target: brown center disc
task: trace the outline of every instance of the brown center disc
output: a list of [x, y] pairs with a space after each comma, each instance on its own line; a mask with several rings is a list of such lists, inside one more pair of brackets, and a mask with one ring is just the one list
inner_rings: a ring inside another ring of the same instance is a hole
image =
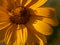
[[24, 7], [19, 7], [13, 10], [12, 11], [13, 16], [10, 17], [10, 21], [13, 23], [18, 24], [25, 24], [29, 21], [30, 15], [30, 14], [29, 10]]

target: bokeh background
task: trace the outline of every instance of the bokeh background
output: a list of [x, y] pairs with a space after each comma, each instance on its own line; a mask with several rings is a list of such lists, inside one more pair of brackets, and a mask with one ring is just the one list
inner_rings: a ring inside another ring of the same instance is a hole
[[56, 19], [57, 17], [59, 24], [59, 25], [55, 27], [53, 27], [54, 31], [54, 33], [50, 36], [47, 37], [48, 41], [48, 44], [46, 45], [60, 45], [60, 0], [48, 0], [48, 1], [45, 5], [54, 7], [55, 9], [56, 7], [57, 13]]
[[[48, 0], [48, 2], [44, 5], [55, 7], [57, 11], [57, 14], [56, 18], [58, 19], [59, 23], [59, 25], [55, 27], [53, 27], [54, 31], [54, 32], [51, 36], [47, 36], [48, 41], [47, 45], [60, 45], [60, 0]], [[4, 45], [6, 44], [2, 43], [0, 45]]]

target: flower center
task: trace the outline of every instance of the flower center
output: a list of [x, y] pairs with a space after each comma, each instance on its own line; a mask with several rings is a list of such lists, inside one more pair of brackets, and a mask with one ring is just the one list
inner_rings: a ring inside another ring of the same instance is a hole
[[13, 16], [10, 17], [10, 21], [13, 23], [18, 24], [25, 24], [29, 21], [30, 15], [30, 14], [29, 10], [24, 7], [19, 7], [13, 10], [12, 11]]

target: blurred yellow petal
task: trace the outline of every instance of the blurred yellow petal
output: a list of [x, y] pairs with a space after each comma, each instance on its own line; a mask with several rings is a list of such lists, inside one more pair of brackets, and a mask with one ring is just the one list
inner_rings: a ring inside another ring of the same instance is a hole
[[1, 30], [5, 28], [11, 24], [9, 20], [9, 16], [8, 13], [4, 8], [0, 7], [0, 30]]
[[7, 22], [7, 23], [0, 24], [0, 30], [1, 30], [9, 26], [10, 25], [12, 24], [10, 23]]
[[23, 31], [23, 42], [26, 43], [27, 38], [28, 34], [26, 26]]
[[4, 24], [5, 23], [9, 23], [9, 17], [7, 12], [4, 8], [0, 7], [0, 25]]
[[40, 39], [39, 45], [44, 45], [44, 43], [42, 39]]
[[16, 34], [17, 36], [17, 38], [13, 45], [18, 45], [22, 44], [22, 30], [17, 30]]
[[14, 44], [19, 45], [25, 45], [27, 38], [27, 28], [26, 27], [22, 25], [18, 25], [18, 27], [16, 33], [17, 35], [17, 39]]
[[0, 22], [0, 26], [1, 25], [5, 23], [7, 22]]
[[16, 0], [17, 7], [18, 6], [22, 6], [23, 1], [22, 3], [23, 0]]
[[42, 22], [44, 22], [51, 25], [52, 26], [57, 26], [58, 24], [58, 20], [57, 20], [54, 18], [43, 18]]
[[7, 27], [2, 30], [0, 30], [0, 42], [1, 44], [4, 40], [6, 31], [7, 31], [7, 28], [9, 28], [9, 26]]
[[14, 40], [10, 41], [13, 33], [17, 30], [17, 26], [14, 24], [15, 25], [10, 25], [7, 29], [7, 30], [5, 34], [4, 42], [8, 45]]
[[25, 5], [24, 6], [24, 7], [28, 5], [32, 0], [27, 0]]
[[22, 5], [22, 0], [20, 0], [20, 5]]
[[45, 45], [47, 43], [47, 39], [46, 39], [45, 35], [42, 34], [34, 30], [34, 34], [38, 41], [38, 44], [43, 45], [41, 44]]
[[16, 0], [17, 7], [18, 6], [22, 6], [26, 7], [23, 5], [27, 4], [26, 5], [31, 1], [25, 0]]
[[45, 35], [51, 35], [53, 31], [53, 29], [47, 24], [39, 20], [36, 20], [36, 23], [32, 24], [36, 30], [37, 31]]
[[18, 6], [24, 6], [24, 7], [28, 5], [32, 0], [16, 0]]
[[[51, 35], [53, 32], [53, 28], [52, 30], [51, 26], [46, 23], [44, 23], [44, 22], [39, 20], [35, 20], [34, 22], [30, 22], [26, 25], [29, 26], [30, 26], [30, 27], [33, 31], [35, 28], [36, 31], [41, 33], [42, 34], [47, 35]], [[33, 21], [33, 19], [31, 20]]]
[[[11, 36], [9, 35], [11, 34], [10, 30], [13, 26], [12, 24], [7, 30], [5, 34], [5, 36], [4, 40], [6, 44], [8, 44], [10, 40]], [[10, 38], [9, 39], [9, 37], [10, 37]]]
[[4, 22], [9, 21], [9, 14], [8, 13], [4, 8], [0, 7], [0, 23], [2, 21], [6, 21]]
[[39, 0], [34, 4], [32, 5], [28, 8], [35, 9], [36, 9], [41, 6], [47, 2], [47, 0]]
[[12, 31], [7, 39], [9, 40], [7, 40], [7, 44], [9, 45], [9, 42], [11, 38], [13, 32]]
[[29, 28], [28, 31], [29, 29], [28, 33], [28, 37], [26, 43], [26, 45], [36, 45], [37, 41], [36, 43], [37, 38], [34, 36], [34, 32], [32, 32]]
[[26, 44], [27, 45], [34, 45], [34, 42], [30, 36]]
[[[56, 10], [54, 8], [48, 7], [41, 7], [39, 8], [38, 8], [34, 10], [35, 15], [39, 16], [48, 17], [54, 17], [56, 14]], [[31, 13], [33, 14], [32, 11]]]
[[4, 37], [6, 30], [1, 30], [0, 33], [0, 43], [2, 43], [4, 39]]
[[5, 35], [7, 30], [10, 26], [9, 24], [9, 26], [1, 30], [0, 31], [0, 43], [3, 42], [4, 42]]
[[[38, 41], [39, 45], [45, 45], [47, 42], [46, 42], [46, 37], [43, 37], [42, 36], [40, 37], [37, 35], [35, 34], [35, 35], [38, 38], [39, 42]], [[42, 37], [42, 38], [41, 37]]]
[[[25, 44], [30, 45], [36, 45], [37, 43], [40, 44], [42, 43], [45, 44], [47, 43], [46, 37], [40, 33], [39, 33], [33, 29], [31, 29], [31, 27], [34, 28], [31, 26], [32, 27], [29, 26], [27, 27], [29, 31], [28, 32], [28, 36], [27, 43]], [[33, 38], [32, 39], [32, 37], [33, 37]]]
[[4, 9], [8, 9], [7, 8], [8, 3], [7, 0], [0, 0], [0, 4], [1, 2], [0, 7], [3, 7]]
[[8, 6], [7, 10], [10, 11], [15, 8], [16, 8], [17, 4], [16, 5], [16, 0], [7, 0], [8, 5], [7, 8]]

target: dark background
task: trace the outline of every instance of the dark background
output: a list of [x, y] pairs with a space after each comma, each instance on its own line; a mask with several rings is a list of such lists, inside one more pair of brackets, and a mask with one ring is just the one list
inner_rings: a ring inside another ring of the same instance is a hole
[[59, 25], [55, 27], [53, 27], [54, 31], [54, 32], [51, 36], [47, 37], [48, 41], [48, 44], [46, 45], [60, 45], [60, 0], [48, 0], [48, 2], [44, 5], [55, 7], [57, 11], [57, 15], [56, 18], [58, 19]]

